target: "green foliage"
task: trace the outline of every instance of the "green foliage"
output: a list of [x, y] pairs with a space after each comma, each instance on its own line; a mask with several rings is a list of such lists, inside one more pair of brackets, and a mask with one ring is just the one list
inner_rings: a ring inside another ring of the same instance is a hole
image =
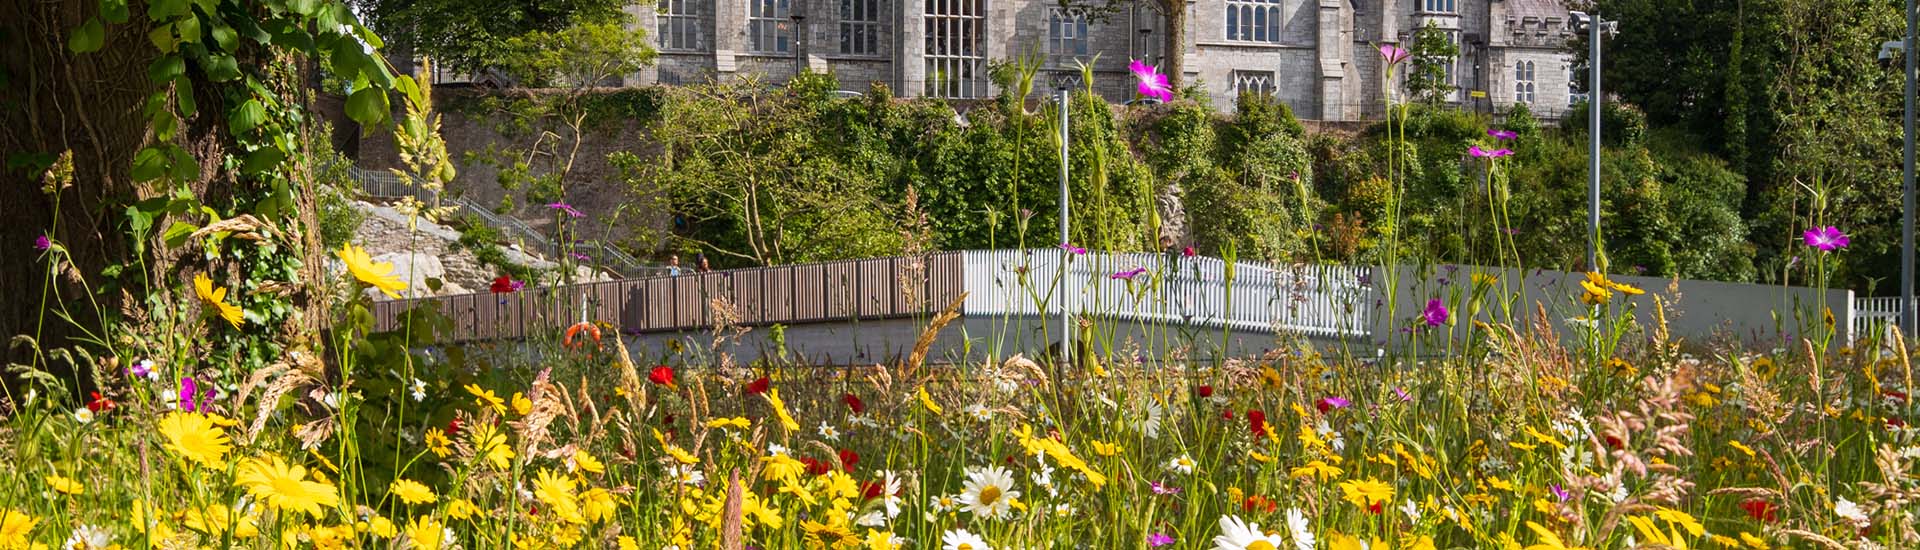
[[497, 65], [520, 79], [523, 84], [534, 87], [566, 86], [573, 87], [597, 86], [609, 78], [635, 73], [652, 62], [655, 54], [642, 33], [622, 19], [604, 21], [582, 21], [556, 31], [536, 30], [506, 40]]
[[504, 234], [478, 217], [468, 214], [460, 218], [457, 227], [460, 234], [456, 245], [473, 253], [475, 257], [481, 264], [495, 268], [498, 272], [505, 273], [521, 281], [538, 280], [536, 271], [530, 267], [510, 262], [500, 244], [508, 241]]
[[[335, 250], [350, 241], [367, 216], [353, 207], [352, 202], [359, 194], [360, 183], [350, 172], [351, 160], [333, 149], [328, 139], [314, 139], [310, 151], [312, 165], [316, 167], [313, 177], [316, 184], [318, 219], [322, 245], [326, 250]], [[314, 135], [323, 137], [330, 134], [330, 127], [324, 123], [309, 131]]]
[[558, 32], [578, 23], [613, 23], [626, 19], [622, 9], [631, 3], [627, 0], [351, 0], [359, 12], [367, 17], [369, 25], [383, 36], [416, 54], [429, 56], [448, 68], [458, 72], [475, 73], [499, 65], [512, 54], [509, 41], [529, 34]]
[[1415, 31], [1408, 49], [1409, 56], [1403, 85], [1408, 94], [1416, 101], [1437, 106], [1456, 88], [1449, 83], [1448, 73], [1459, 54], [1459, 47], [1430, 20], [1427, 25]]
[[[1648, 120], [1646, 115], [1638, 106], [1614, 101], [1604, 102], [1601, 113], [1602, 141], [1606, 146], [1625, 147], [1636, 146], [1642, 143], [1648, 131]], [[1590, 103], [1582, 102], [1571, 107], [1561, 122], [1563, 133], [1583, 140], [1590, 126], [1589, 113]]]

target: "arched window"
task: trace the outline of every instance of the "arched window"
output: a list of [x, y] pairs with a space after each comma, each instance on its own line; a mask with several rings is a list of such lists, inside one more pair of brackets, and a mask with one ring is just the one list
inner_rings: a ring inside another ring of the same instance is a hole
[[1536, 70], [1535, 61], [1520, 61], [1515, 64], [1515, 94], [1514, 99], [1515, 103], [1533, 104], [1537, 98]]
[[1281, 40], [1284, 17], [1284, 0], [1228, 0], [1226, 10], [1226, 34], [1228, 40], [1279, 44]]

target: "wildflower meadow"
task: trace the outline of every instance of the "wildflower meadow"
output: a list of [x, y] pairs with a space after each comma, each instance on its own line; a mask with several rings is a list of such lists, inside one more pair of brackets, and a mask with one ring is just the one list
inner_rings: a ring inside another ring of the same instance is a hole
[[[408, 295], [410, 275], [353, 242], [297, 258], [287, 251], [316, 242], [289, 229], [301, 206], [289, 198], [285, 210], [217, 211], [186, 190], [140, 204], [126, 274], [237, 257], [249, 270], [197, 272], [104, 307], [97, 300], [127, 287], [6, 298], [36, 301], [42, 325], [71, 327], [70, 345], [43, 346], [37, 332], [12, 339], [32, 360], [9, 366], [0, 431], [0, 549], [182, 548], [1061, 549], [1279, 550], [1920, 548], [1920, 462], [1911, 341], [1885, 331], [1841, 339], [1832, 310], [1777, 311], [1790, 336], [1765, 343], [1673, 337], [1666, 318], [1687, 304], [1633, 305], [1650, 290], [1621, 281], [1604, 261], [1579, 276], [1576, 292], [1546, 295], [1499, 274], [1529, 266], [1508, 211], [1514, 133], [1496, 125], [1458, 155], [1486, 175], [1483, 217], [1469, 221], [1495, 266], [1464, 266], [1451, 285], [1404, 304], [1390, 291], [1379, 306], [1394, 336], [1339, 341], [1274, 330], [1260, 353], [1235, 356], [1197, 342], [1154, 347], [1087, 329], [1074, 358], [988, 351], [986, 361], [928, 352], [936, 336], [955, 331], [958, 303], [914, 321], [919, 345], [901, 356], [823, 364], [773, 357], [744, 362], [709, 349], [638, 349], [610, 319], [591, 319], [515, 341], [441, 342], [446, 318], [423, 308], [378, 331], [373, 302]], [[426, 86], [394, 75], [360, 79], [379, 99], [353, 94], [350, 111], [383, 114], [389, 91], [403, 103], [392, 128], [410, 169], [396, 171], [412, 186], [443, 186], [453, 175]], [[5, 243], [6, 255], [31, 254], [46, 280], [70, 281], [92, 235], [48, 230], [32, 242]], [[1819, 285], [1855, 243], [1814, 209], [1793, 248]], [[1168, 249], [1172, 261], [1092, 277], [1126, 281], [1144, 301], [1170, 301], [1162, 287], [1194, 253]], [[1407, 171], [1403, 158], [1386, 164], [1381, 235], [1403, 228]], [[230, 157], [249, 181], [290, 181], [271, 154]], [[1139, 95], [1171, 101], [1175, 92], [1151, 63], [1132, 62]], [[324, 50], [359, 56], [358, 28], [315, 25]], [[1376, 266], [1435, 264], [1390, 237], [1377, 247]], [[45, 193], [58, 197], [76, 178], [71, 155], [44, 171]], [[180, 42], [198, 67], [233, 37], [209, 27], [208, 47]], [[537, 292], [543, 283], [502, 274], [487, 297]], [[1388, 136], [1403, 135], [1410, 106], [1389, 94]], [[239, 36], [300, 48], [293, 25]], [[281, 122], [248, 119], [248, 146], [272, 152], [276, 137], [249, 133]], [[1426, 284], [1383, 269], [1379, 289]], [[1378, 60], [1392, 71], [1409, 53], [1384, 44]], [[718, 321], [705, 335], [716, 342], [748, 329]], [[407, 202], [401, 211], [429, 220], [442, 205]], [[560, 225], [584, 215], [561, 201], [551, 206]], [[1086, 254], [1077, 244], [1045, 242], [1044, 253]], [[1074, 313], [1082, 327], [1107, 322], [1099, 310]], [[161, 94], [157, 114], [194, 98]], [[189, 7], [168, 22], [224, 13]], [[1819, 206], [1824, 189], [1817, 182], [1802, 190]], [[1039, 293], [1046, 280], [1007, 293]]]

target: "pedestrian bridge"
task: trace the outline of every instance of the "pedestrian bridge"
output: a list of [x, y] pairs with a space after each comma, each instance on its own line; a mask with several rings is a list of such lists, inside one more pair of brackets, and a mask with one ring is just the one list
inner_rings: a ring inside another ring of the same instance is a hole
[[[727, 353], [740, 363], [773, 356], [816, 364], [863, 364], [890, 360], [908, 354], [930, 319], [957, 302], [959, 318], [939, 333], [929, 356], [933, 362], [1042, 353], [1059, 342], [1066, 315], [1086, 341], [1136, 346], [1144, 354], [1191, 346], [1195, 353], [1256, 354], [1273, 345], [1277, 333], [1323, 339], [1366, 338], [1371, 332], [1376, 290], [1368, 283], [1369, 268], [1319, 265], [1278, 265], [1175, 254], [1082, 254], [1056, 249], [941, 252], [922, 255], [739, 269], [540, 288], [505, 294], [480, 293], [376, 303], [374, 311], [380, 330], [398, 329], [406, 311], [433, 307], [450, 319], [424, 340], [443, 344], [554, 338], [567, 327], [585, 321], [613, 327], [639, 356]], [[1133, 350], [1116, 346], [1109, 354]]]

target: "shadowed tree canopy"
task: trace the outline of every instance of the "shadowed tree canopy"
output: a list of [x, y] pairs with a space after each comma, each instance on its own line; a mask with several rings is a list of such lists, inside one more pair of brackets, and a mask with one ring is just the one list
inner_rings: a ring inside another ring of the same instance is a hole
[[444, 68], [462, 72], [475, 72], [496, 65], [509, 53], [508, 41], [530, 33], [559, 31], [579, 22], [605, 22], [623, 19], [623, 8], [634, 3], [630, 0], [350, 0], [372, 28], [384, 38], [402, 48], [411, 48], [413, 53], [431, 56]]

